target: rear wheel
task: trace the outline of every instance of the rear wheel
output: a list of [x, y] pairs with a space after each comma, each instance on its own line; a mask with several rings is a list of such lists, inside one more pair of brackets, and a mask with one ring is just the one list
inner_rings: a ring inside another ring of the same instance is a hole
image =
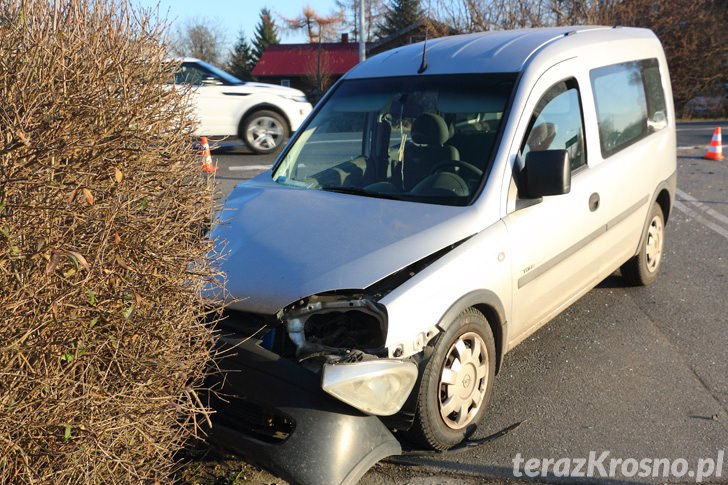
[[261, 154], [266, 154], [273, 153], [281, 149], [289, 135], [288, 125], [281, 115], [275, 112], [267, 110], [261, 110], [253, 113], [246, 117], [242, 124], [240, 134], [242, 139], [249, 148], [256, 153]]
[[642, 243], [638, 254], [626, 262], [621, 268], [622, 276], [628, 284], [635, 286], [646, 286], [652, 283], [656, 278], [661, 264], [664, 241], [664, 216], [661, 207], [656, 202], [651, 210], [649, 223], [646, 228], [642, 238]]
[[459, 443], [472, 434], [482, 419], [491, 396], [495, 369], [495, 348], [493, 336], [484, 314], [470, 307], [456, 318], [445, 333], [439, 337], [426, 364], [418, 396], [417, 410], [414, 423], [408, 433], [411, 438], [423, 446], [437, 450], [446, 450]]

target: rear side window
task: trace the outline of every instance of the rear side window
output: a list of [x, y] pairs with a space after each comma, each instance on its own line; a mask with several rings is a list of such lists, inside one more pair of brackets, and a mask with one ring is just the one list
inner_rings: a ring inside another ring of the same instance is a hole
[[647, 59], [608, 66], [592, 70], [590, 76], [595, 99], [599, 129], [601, 152], [604, 159], [654, 132], [666, 127], [665, 99], [657, 59]]

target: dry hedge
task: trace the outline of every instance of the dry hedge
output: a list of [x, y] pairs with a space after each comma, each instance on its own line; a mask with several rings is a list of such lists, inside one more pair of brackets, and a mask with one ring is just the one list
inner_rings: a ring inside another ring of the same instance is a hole
[[184, 97], [166, 84], [175, 68], [166, 61], [161, 38], [164, 26], [122, 2], [71, 0], [0, 0], [0, 482], [91, 483], [166, 481], [174, 466], [174, 454], [208, 413], [195, 392], [203, 376], [213, 341], [212, 330], [199, 319], [206, 312], [199, 297], [201, 286], [212, 274], [206, 256], [209, 242], [200, 237], [200, 229], [212, 210], [211, 184], [201, 176], [196, 153], [191, 149], [192, 129]]

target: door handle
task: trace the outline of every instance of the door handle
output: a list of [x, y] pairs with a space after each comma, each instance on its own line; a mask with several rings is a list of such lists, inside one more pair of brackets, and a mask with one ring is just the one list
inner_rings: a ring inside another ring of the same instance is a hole
[[599, 207], [600, 203], [600, 197], [598, 193], [593, 193], [589, 198], [589, 208], [591, 212], [592, 212], [596, 211]]

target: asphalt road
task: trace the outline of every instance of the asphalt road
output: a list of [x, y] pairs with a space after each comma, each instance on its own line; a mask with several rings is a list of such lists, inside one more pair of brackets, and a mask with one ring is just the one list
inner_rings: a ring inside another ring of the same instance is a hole
[[[684, 477], [623, 477], [621, 463], [614, 483], [657, 482], [693, 482], [701, 459], [718, 459], [721, 450], [725, 450], [720, 477], [714, 471], [703, 483], [728, 483], [728, 393], [728, 161], [718, 162], [703, 159], [714, 127], [720, 125], [728, 136], [728, 122], [680, 123], [678, 129], [678, 199], [666, 228], [666, 243], [662, 274], [650, 288], [626, 288], [618, 274], [613, 275], [509, 354], [495, 382], [494, 393], [484, 425], [472, 437], [479, 440], [520, 421], [521, 425], [506, 435], [466, 451], [406, 459], [415, 467], [392, 461], [376, 465], [364, 478], [361, 483], [483, 483], [522, 482], [514, 479], [514, 458], [579, 459], [608, 452], [606, 470], [612, 458], [688, 460]], [[234, 153], [215, 151], [221, 192], [228, 192], [237, 181], [257, 174], [273, 163], [273, 158], [247, 154], [245, 149], [235, 148]], [[569, 483], [606, 483], [604, 479], [569, 478]], [[564, 482], [550, 473], [548, 478], [530, 478], [530, 482]]]

